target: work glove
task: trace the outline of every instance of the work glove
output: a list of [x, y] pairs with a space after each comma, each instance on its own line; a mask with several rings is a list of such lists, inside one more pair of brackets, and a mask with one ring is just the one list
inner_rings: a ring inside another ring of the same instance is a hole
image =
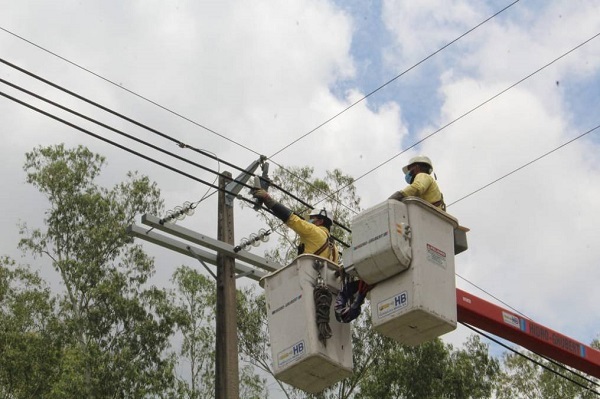
[[271, 209], [276, 203], [276, 201], [272, 199], [268, 193], [263, 189], [258, 189], [252, 192], [253, 197], [263, 202], [267, 208]]
[[397, 191], [389, 197], [389, 199], [398, 200], [396, 201], [401, 201], [405, 196], [401, 191]]

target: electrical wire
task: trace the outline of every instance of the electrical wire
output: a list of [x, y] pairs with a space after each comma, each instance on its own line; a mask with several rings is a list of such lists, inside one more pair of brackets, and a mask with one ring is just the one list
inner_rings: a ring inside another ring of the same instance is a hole
[[0, 27], [1, 30], [35, 47], [64, 61], [106, 82], [139, 98], [168, 112], [201, 128], [222, 138], [247, 150], [257, 155], [261, 155], [249, 148], [195, 121], [164, 106], [125, 87], [86, 68], [35, 43], [3, 27]]
[[[215, 131], [193, 121], [161, 105], [118, 84], [51, 51], [5, 28], [0, 27], [1, 30], [22, 40], [33, 46], [54, 56], [101, 79], [165, 110], [206, 130], [230, 141], [248, 150], [257, 154], [257, 152], [234, 141], [220, 134]], [[371, 92], [361, 99], [303, 136], [276, 153], [272, 157], [290, 146], [297, 141], [318, 129], [327, 123], [348, 110], [355, 105], [379, 91], [408, 72], [434, 56], [449, 46], [514, 5], [520, 0], [516, 0], [491, 16], [467, 31], [419, 62]], [[33, 77], [38, 78], [37, 76], [27, 71], [21, 70]], [[349, 231], [347, 227], [337, 224], [343, 229]], [[340, 204], [349, 210], [355, 212], [344, 204]], [[6, 64], [18, 68], [7, 62], [3, 61]], [[89, 101], [81, 97], [77, 97], [85, 101]], [[312, 207], [304, 202], [303, 205]], [[62, 90], [61, 87], [53, 86]], [[178, 145], [183, 146], [178, 141]], [[275, 162], [279, 167], [283, 167]], [[108, 109], [108, 112], [114, 113]], [[155, 133], [161, 134], [159, 131]], [[130, 120], [133, 123], [138, 123]]]
[[[44, 48], [0, 26], [0, 29], [38, 48], [63, 60], [68, 63], [77, 67], [107, 82], [128, 92], [184, 119], [208, 131], [233, 142], [252, 152], [257, 153], [251, 149], [244, 146], [221, 135], [215, 131], [193, 121], [169, 109], [114, 82], [59, 55]], [[474, 30], [506, 10], [515, 4], [520, 0], [517, 0], [507, 6], [469, 30], [395, 77], [371, 92], [361, 99], [303, 136], [300, 139], [316, 130], [354, 106], [361, 101], [374, 94], [406, 73], [435, 55]], [[125, 119], [139, 126], [143, 127], [175, 142], [183, 148], [190, 148], [200, 152], [201, 151], [141, 124], [113, 111], [101, 106], [63, 88], [42, 79], [37, 76], [2, 59], [0, 61], [25, 73], [35, 78], [45, 82], [60, 90], [67, 92], [82, 100], [97, 106]], [[491, 98], [487, 101], [422, 139], [386, 161], [357, 178], [355, 182], [412, 148], [473, 111], [503, 93], [504, 91]], [[506, 89], [508, 90], [547, 66], [551, 63]], [[270, 158], [276, 155], [296, 142], [299, 139], [273, 154]], [[596, 37], [596, 35], [571, 51], [572, 51]], [[236, 165], [228, 165], [238, 169]], [[562, 58], [567, 53], [552, 62]], [[321, 199], [318, 203], [325, 199]]]
[[22, 73], [76, 98], [135, 125], [153, 133], [170, 141], [182, 148], [187, 148], [212, 159], [216, 160], [241, 172], [245, 172], [245, 169], [222, 160], [215, 156], [211, 153], [197, 148], [172, 137], [164, 133], [150, 127], [122, 114], [111, 109], [87, 98], [79, 94], [65, 88], [29, 71], [10, 62], [0, 57], [0, 62]]
[[[31, 96], [72, 114], [118, 134], [122, 136], [187, 163], [200, 168], [206, 171], [220, 175], [220, 172], [216, 172], [211, 169], [166, 150], [101, 122], [95, 119], [85, 115], [15, 84], [0, 78], [0, 82]], [[0, 59], [1, 62], [27, 75], [35, 78], [74, 97], [123, 119], [137, 126], [154, 133], [175, 143], [182, 148], [194, 148], [172, 137], [113, 110], [98, 103], [88, 99], [61, 86], [47, 80], [5, 60]], [[238, 166], [222, 160], [213, 154], [203, 150], [193, 149], [198, 152], [213, 159], [220, 163], [222, 162], [243, 172], [247, 171]], [[306, 206], [310, 205], [277, 185], [273, 184], [273, 186], [281, 190]], [[246, 188], [253, 189], [254, 187], [242, 182], [235, 180]], [[348, 248], [349, 245], [336, 237], [332, 237], [337, 241]], [[338, 222], [334, 222], [339, 226], [350, 232], [349, 228]], [[199, 201], [196, 204], [217, 192], [216, 190], [212, 194], [208, 195], [208, 193]], [[213, 182], [212, 186], [216, 187]]]
[[543, 154], [529, 162], [496, 179], [480, 188], [470, 193], [447, 205], [448, 207], [461, 201], [485, 189], [498, 182], [528, 166], [557, 151], [562, 148], [587, 135], [599, 129], [600, 129], [600, 125], [598, 125], [568, 141], [549, 151]]
[[[223, 175], [219, 172], [211, 169], [152, 144], [92, 118], [28, 90], [20, 86], [0, 78], [0, 82], [31, 96], [97, 125], [143, 145], [165, 154], [219, 176]], [[124, 116], [92, 101], [86, 99], [86, 102], [90, 103], [110, 112], [136, 125], [155, 132], [155, 130], [132, 119]], [[209, 186], [208, 191], [211, 187], [217, 189], [209, 195], [208, 192], [198, 201], [192, 204], [193, 209], [202, 201], [218, 191], [218, 187], [214, 184], [216, 179], [212, 184], [201, 180], [197, 180]], [[30, 106], [29, 108], [33, 109], [79, 130], [87, 132], [61, 119], [34, 107]], [[245, 170], [230, 163], [221, 160], [212, 153], [212, 158], [245, 172]], [[310, 205], [278, 186], [274, 185], [303, 204], [309, 206]], [[333, 239], [348, 248], [348, 244], [336, 237], [332, 236]], [[242, 182], [235, 180], [246, 188], [253, 189], [254, 187]], [[25, 102], [21, 102], [12, 97], [2, 94], [6, 97], [18, 102], [23, 105], [27, 106]], [[349, 231], [349, 228], [338, 222], [335, 224]], [[40, 77], [38, 78], [54, 86], [58, 86]], [[66, 91], [80, 99], [80, 96], [67, 90]], [[172, 140], [176, 140], [162, 133], [158, 132], [162, 136], [168, 137]], [[248, 203], [253, 201], [244, 198]], [[206, 150], [201, 152], [205, 154]], [[99, 138], [99, 136], [93, 136]], [[124, 147], [118, 147], [123, 149]]]
[[521, 79], [507, 87], [473, 108], [434, 131], [393, 156], [360, 176], [354, 180], [355, 182], [363, 178], [404, 153], [413, 148], [450, 126], [497, 98], [501, 95], [525, 81], [566, 56], [598, 37], [600, 33], [595, 34], [595, 35], [574, 47]]
[[[22, 92], [56, 107], [97, 125], [120, 135], [141, 144], [167, 155], [169, 155], [177, 159], [216, 175], [221, 175], [221, 173], [178, 155], [131, 135], [103, 123], [95, 119], [80, 113], [70, 108], [55, 102], [13, 83], [9, 82], [4, 79], [0, 78], [0, 82]], [[249, 188], [253, 188], [252, 187], [243, 183], [239, 182]]]
[[[558, 61], [568, 55], [600, 36], [600, 32], [562, 54], [531, 73], [512, 84], [471, 109], [412, 144], [393, 156], [369, 170], [353, 180], [352, 184], [357, 182], [411, 149], [467, 116], [500, 96], [520, 84]], [[349, 184], [338, 189], [336, 192], [331, 193], [315, 202], [317, 204], [333, 196], [348, 187]], [[310, 183], [302, 179], [286, 169], [291, 175], [303, 181], [308, 184]], [[342, 204], [349, 210], [357, 214], [356, 211]], [[456, 201], [447, 206], [449, 206], [459, 201]], [[475, 194], [473, 192], [467, 196]], [[500, 180], [507, 176], [503, 176]], [[486, 186], [476, 192], [485, 188]], [[588, 133], [587, 131], [584, 135]], [[490, 185], [494, 183], [493, 181]]]
[[220, 191], [223, 191], [240, 199], [249, 203], [254, 204], [254, 202], [242, 196], [237, 196], [237, 194], [227, 190], [223, 190], [217, 186], [204, 180], [198, 178], [167, 164], [156, 160], [148, 156], [134, 150], [126, 146], [120, 144], [94, 133], [75, 124], [65, 120], [59, 117], [16, 98], [4, 92], [0, 91], [0, 95], [30, 109], [46, 116], [93, 137], [146, 160], [196, 181]]
[[494, 14], [457, 37], [404, 71], [353, 103], [335, 115], [331, 117], [313, 129], [293, 141], [279, 150], [269, 157], [270, 159], [282, 152], [299, 141], [308, 136], [349, 110], [366, 99], [379, 91], [423, 63], [472, 32], [486, 23], [511, 7], [521, 0], [516, 0]]
[[487, 295], [496, 300], [515, 312], [528, 319], [530, 319], [530, 318], [518, 310], [511, 306], [488, 291], [479, 286], [458, 274], [459, 273], [455, 273], [455, 275], [471, 285], [476, 288], [483, 292]]
[[[6, 60], [0, 58], [0, 62], [14, 69], [65, 93], [135, 125], [177, 144], [181, 148], [189, 148], [201, 154], [242, 172], [246, 172], [246, 170], [229, 162], [222, 160], [212, 153], [194, 147], [122, 114], [63, 87], [29, 71]], [[23, 88], [17, 85], [0, 78], [1, 82], [45, 102], [112, 131], [137, 142], [174, 157], [182, 161], [186, 162], [210, 172], [215, 173], [214, 171], [191, 161], [134, 137], [75, 111]], [[304, 205], [312, 209], [311, 205], [290, 193], [277, 185], [272, 185]], [[333, 222], [346, 231], [350, 232], [349, 228], [338, 222]], [[252, 189], [253, 187], [238, 181], [247, 188]], [[336, 238], [341, 243], [346, 244]], [[216, 191], [209, 195], [213, 195]]]
[[[211, 158], [224, 163], [240, 171], [245, 171], [236, 165], [223, 161], [214, 155], [198, 149], [172, 137], [138, 122], [124, 115], [99, 104], [49, 81], [35, 74], [5, 60], [0, 58], [0, 62], [53, 87], [125, 120], [154, 133], [175, 143], [182, 148], [189, 148]], [[505, 89], [490, 98], [484, 102], [423, 138], [389, 159], [355, 179], [354, 182], [358, 181], [382, 166], [386, 164], [405, 152], [421, 143], [469, 114], [542, 70], [593, 39], [599, 35], [598, 34], [565, 53], [539, 69]], [[490, 19], [502, 12], [516, 3], [514, 2], [505, 8], [459, 37], [420, 62], [421, 63]], [[280, 187], [275, 186], [287, 195], [292, 197], [304, 205], [310, 208], [314, 207], [285, 190]], [[63, 109], [65, 108], [25, 90], [27, 93]], [[450, 204], [449, 206], [487, 187], [486, 185], [480, 189]], [[350, 229], [336, 222], [336, 225], [351, 233]], [[190, 161], [171, 153], [168, 154], [186, 162]], [[18, 89], [18, 87], [2, 79], [2, 82]], [[79, 114], [69, 109], [69, 111], [83, 118], [90, 120], [90, 119]], [[116, 130], [96, 121], [94, 122], [114, 131]], [[409, 71], [407, 70], [390, 81], [386, 85], [399, 77]], [[321, 202], [334, 194], [330, 194], [317, 202], [317, 204]], [[301, 178], [284, 168], [282, 168], [293, 176]], [[373, 94], [385, 86], [384, 85], [369, 94]], [[129, 135], [128, 137], [139, 142], [143, 142]], [[507, 176], [506, 175], [488, 185], [488, 186]], [[13, 33], [0, 27], [0, 29], [4, 30], [13, 35]], [[103, 78], [95, 73], [88, 71], [96, 76]], [[357, 212], [346, 206], [351, 212]], [[347, 187], [342, 187], [336, 192], [338, 192]], [[414, 65], [411, 69], [419, 65], [419, 63]], [[27, 42], [39, 47], [33, 43], [26, 40]], [[194, 164], [205, 169], [202, 165]], [[155, 147], [153, 148], [165, 152]], [[305, 181], [305, 183], [310, 184], [310, 182]], [[65, 59], [68, 62], [77, 65]]]

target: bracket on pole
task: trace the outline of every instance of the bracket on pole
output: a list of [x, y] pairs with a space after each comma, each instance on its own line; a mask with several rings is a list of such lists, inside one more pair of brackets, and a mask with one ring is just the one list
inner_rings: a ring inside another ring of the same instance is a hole
[[227, 206], [233, 206], [233, 201], [237, 196], [243, 187], [254, 173], [258, 166], [262, 164], [266, 161], [267, 157], [262, 154], [259, 159], [254, 161], [242, 172], [233, 180], [226, 185], [225, 190], [226, 191], [225, 200]]
[[[194, 258], [198, 261], [216, 265], [217, 261], [217, 255], [213, 253], [205, 251], [199, 248], [192, 246], [188, 243], [176, 240], [170, 237], [151, 231], [146, 228], [133, 224], [128, 226], [127, 230], [129, 235], [163, 247], [178, 253]], [[241, 263], [236, 260], [235, 265], [236, 273], [257, 281], [269, 273], [266, 271]]]

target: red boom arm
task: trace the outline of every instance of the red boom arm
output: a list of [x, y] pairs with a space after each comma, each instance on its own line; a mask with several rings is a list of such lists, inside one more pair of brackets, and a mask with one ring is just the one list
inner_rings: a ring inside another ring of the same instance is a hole
[[600, 351], [590, 347], [534, 322], [506, 309], [500, 307], [457, 288], [457, 317], [459, 321], [481, 329], [508, 340], [532, 351], [579, 370], [600, 379]]

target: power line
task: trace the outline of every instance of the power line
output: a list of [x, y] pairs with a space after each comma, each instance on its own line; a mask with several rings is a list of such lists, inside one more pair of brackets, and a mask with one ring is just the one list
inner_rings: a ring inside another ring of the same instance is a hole
[[[163, 106], [160, 104], [104, 77], [64, 57], [41, 46], [5, 28], [0, 27], [1, 30], [22, 40], [35, 47], [56, 57], [121, 89], [193, 124], [227, 140], [255, 154], [260, 155], [259, 153], [222, 135], [215, 131]], [[205, 155], [209, 156], [209, 153], [182, 142], [125, 116], [71, 91], [59, 85], [53, 83], [35, 74], [5, 60], [0, 58], [0, 62], [49, 85], [55, 88], [114, 115], [119, 117], [147, 130], [155, 133], [174, 142], [182, 148], [188, 148]], [[214, 156], [212, 158], [236, 169], [243, 172], [244, 169], [221, 160]], [[273, 185], [305, 205], [310, 206], [280, 187]], [[210, 194], [206, 194], [203, 198], [211, 197], [216, 191]], [[285, 170], [285, 168], [274, 161], [270, 161], [278, 166]], [[347, 229], [344, 225], [340, 227]]]
[[[94, 72], [27, 39], [7, 29], [0, 27], [0, 29], [66, 62], [91, 74], [142, 99], [151, 103], [190, 122], [195, 124], [202, 128], [228, 140], [248, 150], [257, 154], [255, 151], [221, 135], [215, 131], [197, 123], [169, 109], [114, 82]], [[311, 133], [339, 115], [368, 97], [374, 94], [403, 75], [435, 55], [488, 21], [498, 15], [518, 2], [520, 0], [516, 0], [504, 8], [458, 37], [408, 69], [386, 83], [365, 96], [365, 97], [311, 131], [307, 135]], [[80, 99], [125, 119], [129, 121], [174, 141], [183, 148], [191, 148], [198, 151], [190, 146], [174, 140], [163, 134], [138, 123], [126, 117], [65, 89], [41, 78], [32, 73], [0, 59], [4, 63], [52, 86], [58, 89], [66, 92]], [[294, 174], [290, 172], [281, 165], [271, 160], [274, 163], [294, 176]], [[306, 206], [310, 206], [296, 197], [291, 196]], [[339, 203], [350, 211], [355, 212], [344, 204]], [[347, 227], [340, 225], [340, 227], [348, 231]], [[312, 186], [309, 182], [304, 182]]]
[[168, 140], [176, 144], [181, 148], [187, 148], [210, 158], [216, 160], [236, 169], [241, 172], [246, 171], [242, 168], [222, 160], [208, 152], [194, 147], [137, 121], [81, 95], [65, 88], [12, 63], [4, 59], [0, 58], [0, 62], [20, 72], [46, 84], [56, 89], [107, 112], [131, 123]]
[[[181, 148], [189, 148], [201, 154], [240, 171], [245, 173], [245, 169], [221, 159], [215, 155], [206, 151], [198, 149], [166, 134], [150, 127], [81, 95], [65, 88], [8, 61], [0, 58], [0, 62], [52, 87], [122, 119], [177, 144]], [[12, 87], [82, 118], [97, 124], [105, 128], [164, 153], [168, 154], [178, 159], [211, 172], [215, 172], [203, 166], [190, 161], [184, 158], [141, 140], [84, 115], [34, 93], [8, 81], [0, 78], [0, 81]], [[272, 185], [307, 207], [312, 208], [312, 206], [277, 185]], [[350, 230], [342, 224], [336, 221], [336, 225], [349, 232]], [[242, 184], [248, 188], [254, 188], [246, 184]]]
[[199, 123], [162, 105], [127, 88], [86, 68], [35, 43], [5, 28], [0, 27], [1, 30], [35, 47], [60, 59], [110, 84], [158, 107], [203, 129], [237, 145], [257, 155], [261, 155], [255, 151]]
[[[129, 139], [187, 163], [217, 175], [221, 175], [221, 173], [194, 162], [122, 131], [76, 111], [15, 84], [0, 78], [0, 82], [40, 100], [95, 124]], [[66, 121], [47, 112], [41, 110], [15, 98], [2, 93], [2, 95], [18, 103], [52, 118], [78, 130], [97, 138], [101, 137]], [[168, 136], [111, 110], [89, 100], [87, 102], [97, 106], [104, 110], [108, 110], [112, 113], [148, 130], [155, 132], [164, 137], [174, 140]], [[193, 204], [196, 205], [203, 200], [209, 197], [218, 191], [218, 186], [199, 179], [196, 180], [217, 190], [210, 194], [205, 194], [201, 199]], [[306, 206], [311, 207], [309, 204], [293, 195], [277, 185], [273, 184], [273, 186], [278, 188]], [[217, 160], [235, 168], [245, 172], [245, 170], [230, 163], [221, 160], [212, 154]], [[333, 236], [331, 237], [344, 246], [348, 247], [349, 245], [338, 238]], [[334, 222], [337, 226], [350, 232], [349, 228], [338, 222]], [[235, 180], [246, 188], [253, 189], [254, 187], [245, 183]], [[122, 149], [126, 148], [115, 143], [109, 140], [103, 140]], [[177, 171], [177, 170], [159, 162], [155, 162], [172, 170]], [[237, 197], [253, 204], [252, 201], [237, 195]], [[134, 151], [128, 151], [136, 155], [141, 156], [141, 154]], [[150, 158], [143, 156], [142, 157], [149, 160]], [[191, 176], [184, 173], [185, 176], [189, 177]], [[77, 98], [81, 96], [79, 96], [74, 93]], [[201, 152], [205, 155], [205, 150]]]
[[[355, 182], [361, 179], [390, 162], [410, 149], [415, 147], [455, 123], [497, 98], [501, 95], [525, 81], [556, 62], [598, 37], [600, 33], [595, 34], [595, 35], [574, 47], [521, 79], [507, 87], [473, 108], [451, 121], [419, 140], [409, 146], [393, 156], [363, 174], [354, 180]], [[344, 186], [340, 190], [345, 188]]]
[[516, 0], [510, 4], [486, 19], [446, 44], [434, 52], [401, 73], [367, 94], [344, 109], [328, 119], [313, 129], [293, 141], [269, 157], [269, 159], [277, 155], [296, 143], [314, 132], [352, 108], [358, 104], [379, 91], [423, 63], [436, 55], [448, 47], [500, 14], [521, 0]]
[[[490, 335], [485, 333], [478, 329], [463, 322], [459, 322], [464, 326], [479, 334], [514, 353], [526, 359], [550, 372], [571, 382], [599, 396], [600, 392], [594, 390], [578, 381], [575, 380], [554, 370], [548, 366], [512, 348], [496, 339]], [[600, 386], [598, 383], [569, 369], [563, 365], [538, 354], [537, 355], [549, 361], [555, 365], [596, 386]]]
[[530, 318], [518, 310], [511, 306], [507, 303], [500, 299], [496, 296], [492, 294], [488, 291], [479, 286], [458, 274], [459, 273], [455, 273], [455, 275], [483, 292], [492, 298], [505, 305], [505, 306], [519, 314], [528, 319], [530, 319]]
[[[166, 164], [118, 143], [101, 136], [50, 113], [25, 102], [5, 93], [0, 91], [0, 95], [30, 109], [35, 111], [57, 121], [93, 137], [139, 157], [189, 178], [213, 188], [220, 190], [218, 186], [198, 178], [176, 168]], [[241, 196], [236, 196], [241, 200], [254, 204], [254, 202]], [[235, 196], [236, 194], [226, 190], [223, 191]]]
[[[95, 119], [80, 113], [72, 109], [55, 102], [15, 84], [0, 78], [0, 82], [47, 103], [97, 125], [136, 142], [149, 147], [164, 154], [169, 155], [177, 159], [217, 175], [221, 175], [221, 173], [178, 155], [131, 135], [103, 123]], [[246, 187], [251, 188], [251, 186], [245, 185]]]
[[[183, 148], [191, 148], [198, 151], [192, 147], [139, 123], [83, 97], [50, 82], [34, 74], [4, 60], [0, 59], [1, 62], [50, 85], [58, 89], [109, 112], [137, 125], [171, 140]], [[379, 91], [381, 89], [443, 50], [466, 35], [473, 31], [488, 21], [506, 10], [519, 1], [517, 0], [507, 6], [450, 42], [402, 73], [370, 93], [363, 98], [340, 113], [340, 114], [351, 108], [359, 102]], [[170, 112], [174, 112], [148, 99], [107, 79], [96, 73], [81, 66], [22, 37], [4, 28], [0, 27], [4, 31], [34, 46], [59, 58], [81, 69], [122, 89]], [[199, 124], [199, 126], [222, 137], [224, 137], [213, 131]], [[309, 206], [306, 203], [293, 196], [297, 200], [304, 204], [302, 205]], [[177, 114], [175, 114], [187, 120], [193, 122], [187, 118]], [[344, 204], [340, 204], [350, 210], [355, 212]], [[339, 226], [348, 231], [350, 230], [344, 226]], [[287, 170], [275, 162], [273, 162], [277, 165], [287, 171]], [[247, 147], [243, 147], [253, 152], [257, 153]], [[312, 131], [319, 128], [323, 124]]]
[[[588, 43], [600, 35], [600, 32], [554, 59], [518, 81], [504, 89], [468, 111], [424, 137], [380, 164], [366, 172], [352, 181], [354, 183], [370, 174], [404, 153], [430, 138], [446, 128], [460, 120], [498, 97], [551, 65]], [[348, 187], [348, 185], [340, 188], [335, 192], [329, 194], [318, 201], [317, 204]], [[494, 183], [493, 182], [476, 191], [479, 191]], [[349, 207], [345, 207], [355, 213], [357, 213]], [[457, 202], [456, 201], [448, 205], [449, 206]], [[298, 178], [298, 176], [291, 174], [293, 176]], [[473, 192], [467, 196], [469, 196], [475, 193]], [[499, 180], [507, 176], [497, 179]], [[459, 201], [465, 198], [464, 196]], [[588, 133], [587, 131], [584, 135]]]
[[[65, 88], [27, 70], [5, 60], [0, 58], [0, 62], [52, 87], [100, 109], [127, 121], [135, 125], [173, 142], [181, 148], [189, 148], [203, 155], [216, 160], [245, 173], [246, 170], [238, 166], [222, 160], [213, 154], [206, 151], [195, 148], [181, 141], [137, 121], [81, 95]], [[46, 98], [12, 83], [0, 78], [1, 82], [18, 90], [45, 102], [75, 115], [144, 145], [188, 163], [212, 173], [219, 173], [210, 169], [142, 140], [105, 124]], [[312, 206], [277, 185], [272, 185], [304, 205], [311, 208]], [[346, 231], [350, 232], [349, 228], [338, 222], [333, 222]], [[249, 185], [239, 182], [247, 188], [252, 189], [253, 187]], [[349, 245], [334, 237], [339, 242], [347, 247]], [[213, 194], [211, 194], [203, 197], [204, 199]]]
[[449, 204], [448, 207], [459, 202], [496, 183], [526, 167], [557, 151], [562, 148], [598, 129], [600, 129], [600, 124], [570, 140], [547, 152], [542, 155], [502, 176], [489, 183], [482, 187], [468, 194]]

